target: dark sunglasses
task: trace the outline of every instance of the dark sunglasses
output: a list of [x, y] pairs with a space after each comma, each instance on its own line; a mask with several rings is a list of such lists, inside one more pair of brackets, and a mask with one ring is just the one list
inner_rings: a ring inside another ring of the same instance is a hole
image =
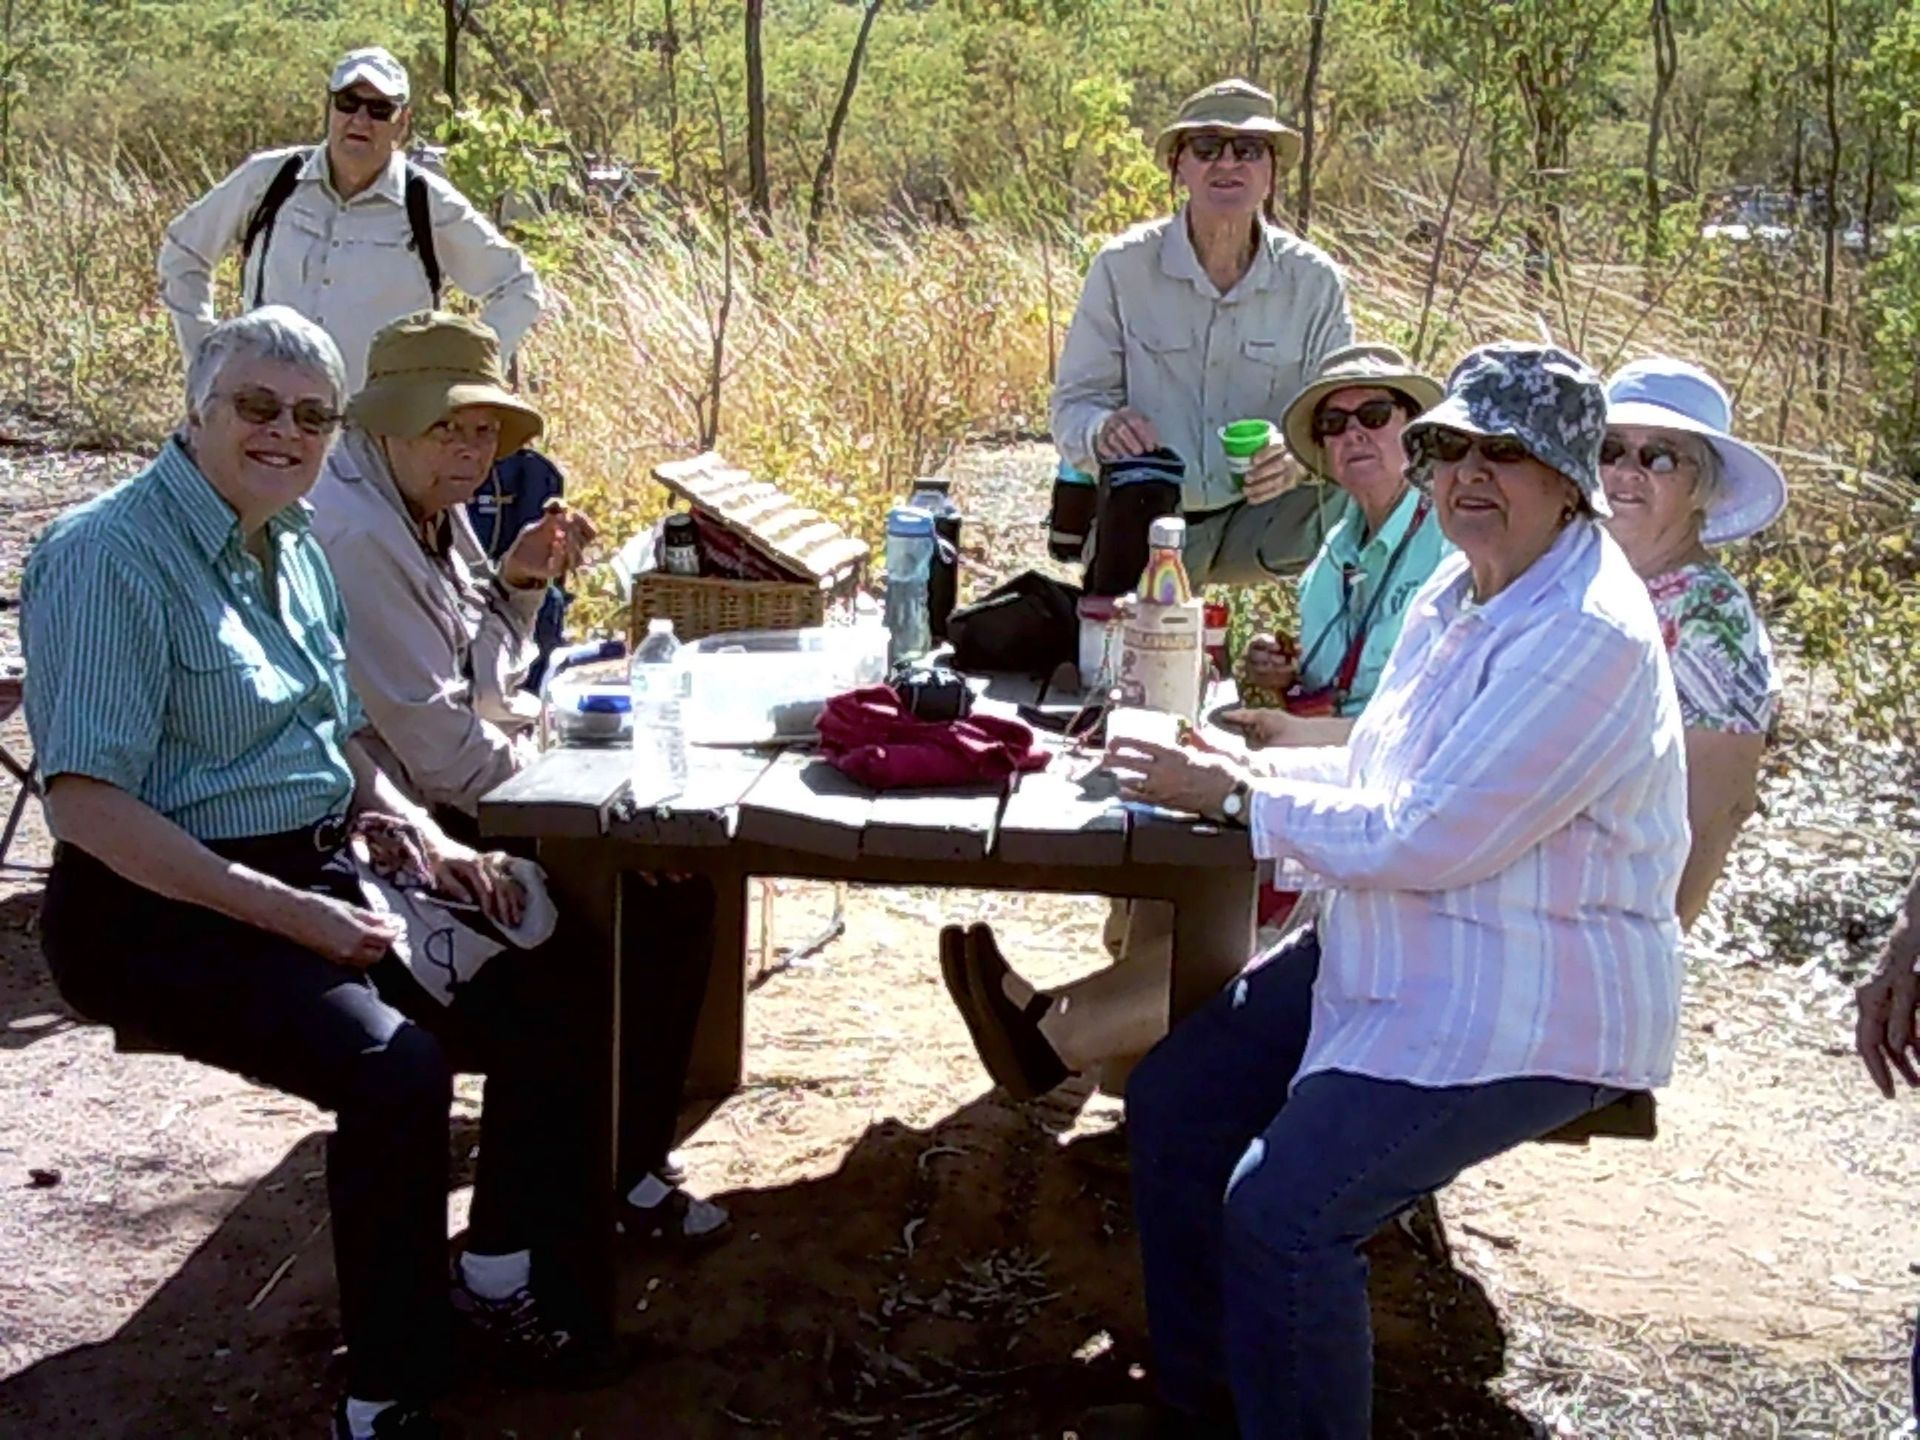
[[1649, 475], [1665, 475], [1674, 473], [1692, 459], [1670, 442], [1657, 440], [1648, 442], [1631, 452], [1623, 441], [1610, 436], [1603, 440], [1600, 452], [1600, 462], [1603, 466], [1614, 467], [1627, 463], [1637, 463], [1639, 468]]
[[380, 122], [390, 121], [401, 107], [400, 103], [386, 98], [364, 96], [348, 91], [341, 91], [332, 93], [332, 107], [340, 114], [350, 116], [363, 109], [373, 121]]
[[1245, 135], [1199, 134], [1185, 141], [1184, 148], [1203, 164], [1217, 161], [1229, 148], [1236, 160], [1246, 163], [1254, 163], [1271, 152], [1270, 142], [1262, 137]]
[[1442, 463], [1457, 463], [1476, 450], [1487, 463], [1497, 466], [1511, 466], [1532, 458], [1532, 454], [1522, 442], [1507, 436], [1474, 436], [1449, 428], [1436, 428], [1427, 433], [1425, 444], [1431, 455]]
[[1384, 427], [1401, 407], [1397, 401], [1384, 398], [1377, 398], [1364, 402], [1350, 411], [1323, 405], [1313, 416], [1312, 433], [1315, 440], [1326, 440], [1346, 432], [1350, 420], [1356, 420], [1368, 431], [1377, 431]]
[[311, 437], [329, 435], [340, 423], [343, 416], [316, 400], [287, 401], [272, 391], [262, 388], [238, 390], [224, 396], [241, 420], [253, 425], [262, 426], [273, 424], [285, 412], [290, 410], [295, 427]]

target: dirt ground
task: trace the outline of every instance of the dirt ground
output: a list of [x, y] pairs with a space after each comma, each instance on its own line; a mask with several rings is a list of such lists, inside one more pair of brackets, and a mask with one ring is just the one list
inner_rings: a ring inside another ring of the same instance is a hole
[[[750, 956], [748, 1082], [689, 1136], [692, 1185], [733, 1210], [735, 1238], [699, 1259], [625, 1258], [619, 1278], [624, 1323], [650, 1341], [648, 1361], [615, 1391], [558, 1397], [469, 1388], [452, 1409], [475, 1437], [1060, 1437], [1083, 1406], [1136, 1394], [1147, 1351], [1124, 1176], [1082, 1146], [1117, 1119], [1115, 1102], [1074, 1089], [1023, 1107], [990, 1090], [938, 979], [933, 937], [940, 923], [988, 919], [1030, 977], [1052, 983], [1098, 963], [1098, 903], [926, 890], [851, 892], [845, 934], [812, 959], [783, 965], [779, 953], [817, 933], [833, 906], [830, 886], [786, 884], [773, 895], [768, 954]], [[1717, 915], [1694, 959], [1678, 1076], [1661, 1098], [1659, 1140], [1528, 1147], [1467, 1175], [1440, 1197], [1443, 1230], [1390, 1228], [1373, 1246], [1383, 1436], [1888, 1436], [1907, 1427], [1905, 1348], [1920, 1255], [1907, 1193], [1920, 1155], [1912, 1106], [1881, 1103], [1851, 1057], [1848, 991], [1827, 966], [1772, 953]], [[0, 885], [0, 1436], [318, 1436], [339, 1370], [321, 1167], [327, 1117], [309, 1107], [172, 1057], [116, 1055], [107, 1032], [75, 1021], [51, 987], [34, 940], [38, 881], [16, 874]], [[977, 557], [1030, 554], [1045, 459], [1026, 447], [972, 455], [962, 470]], [[122, 462], [0, 457], [0, 592], [14, 594], [23, 539], [66, 502], [125, 471]], [[1747, 837], [1725, 907], [1827, 886], [1810, 860], [1774, 863], [1792, 825], [1790, 775]], [[1860, 796], [1858, 815], [1818, 842], [1897, 872], [1906, 852], [1877, 796]], [[469, 1159], [479, 1088], [463, 1082], [456, 1160]], [[45, 835], [32, 812], [15, 859], [45, 860]], [[0, 739], [18, 754], [26, 741], [17, 718]], [[462, 1190], [450, 1197], [450, 1228], [463, 1221]]]

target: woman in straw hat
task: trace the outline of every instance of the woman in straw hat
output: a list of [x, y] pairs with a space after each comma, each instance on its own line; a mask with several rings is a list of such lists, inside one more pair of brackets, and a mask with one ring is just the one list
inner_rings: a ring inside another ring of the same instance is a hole
[[[1304, 656], [1267, 682], [1285, 691], [1295, 678], [1326, 700], [1316, 717], [1266, 710], [1233, 711], [1220, 718], [1261, 744], [1339, 744], [1372, 694], [1412, 597], [1449, 551], [1429, 497], [1411, 486], [1399, 437], [1408, 421], [1440, 400], [1442, 387], [1389, 346], [1363, 343], [1334, 352], [1284, 413], [1286, 441], [1303, 466], [1334, 481], [1354, 502], [1300, 582]], [[983, 927], [975, 927], [971, 945], [957, 950], [952, 936], [943, 937], [944, 970], [988, 1073], [1014, 1098], [1029, 1099], [1079, 1073], [1098, 1072], [1110, 1089], [1166, 1033], [1172, 934], [1170, 906], [1132, 906], [1127, 923], [1125, 962], [1050, 990], [1036, 990], [1007, 965]], [[1282, 896], [1272, 919], [1291, 902]]]
[[1713, 376], [1686, 361], [1658, 355], [1623, 366], [1608, 384], [1608, 429], [1600, 460], [1612, 516], [1607, 526], [1649, 588], [1668, 649], [1686, 733], [1692, 847], [1676, 901], [1681, 924], [1691, 927], [1707, 903], [1740, 827], [1756, 808], [1759, 763], [1777, 712], [1780, 689], [1766, 629], [1741, 583], [1713, 559], [1711, 547], [1745, 538], [1769, 525], [1785, 510], [1785, 478], [1771, 459], [1730, 435], [1731, 403]]
[[1457, 554], [1444, 561], [1416, 599], [1372, 700], [1345, 745], [1279, 751], [1277, 773], [1259, 777], [1217, 752], [1122, 742], [1108, 756], [1130, 798], [1248, 826], [1254, 854], [1329, 892], [1320, 915], [1171, 1032], [1137, 1067], [1128, 1088], [1130, 1154], [1159, 1412], [1125, 1409], [1091, 1418], [1080, 1434], [1363, 1438], [1371, 1433], [1372, 1359], [1363, 1243], [1383, 1223], [1476, 1164], [1671, 1075], [1682, 979], [1673, 902], [1687, 848], [1682, 727], [1658, 624], [1643, 583], [1599, 526], [1611, 511], [1598, 469], [1607, 409], [1599, 376], [1552, 347], [1504, 344], [1473, 351], [1452, 373], [1444, 400], [1406, 427], [1402, 445]]
[[1108, 244], [1094, 260], [1061, 355], [1050, 411], [1055, 442], [1072, 465], [1092, 474], [1100, 464], [1165, 449], [1184, 465], [1182, 506], [1188, 525], [1186, 564], [1195, 582], [1253, 583], [1269, 577], [1259, 558], [1291, 572], [1305, 566], [1325, 536], [1316, 487], [1294, 488], [1300, 472], [1281, 443], [1268, 445], [1243, 477], [1230, 470], [1218, 431], [1229, 422], [1274, 419], [1327, 354], [1352, 341], [1343, 277], [1327, 255], [1272, 222], [1269, 204], [1281, 176], [1299, 158], [1300, 136], [1275, 116], [1273, 96], [1242, 80], [1227, 80], [1191, 96], [1156, 141], [1156, 156], [1185, 200], [1173, 216], [1136, 227]]
[[[313, 492], [314, 528], [339, 579], [350, 621], [347, 664], [368, 717], [368, 744], [392, 775], [457, 833], [472, 833], [480, 799], [530, 761], [539, 706], [520, 686], [538, 655], [534, 626], [548, 585], [577, 565], [595, 530], [581, 513], [557, 506], [527, 526], [495, 567], [467, 519], [466, 505], [500, 456], [512, 454], [542, 432], [542, 416], [503, 383], [496, 339], [481, 321], [424, 311], [381, 329], [370, 347], [367, 382], [347, 406], [347, 426]], [[726, 1233], [726, 1211], [681, 1189], [680, 1167], [669, 1153], [704, 980], [704, 928], [711, 923], [712, 892], [704, 883], [663, 881], [645, 891], [649, 928], [659, 939], [646, 987], [635, 987], [631, 1020], [642, 1037], [622, 1108], [622, 1188], [627, 1192], [626, 1234], [667, 1244], [708, 1243]]]

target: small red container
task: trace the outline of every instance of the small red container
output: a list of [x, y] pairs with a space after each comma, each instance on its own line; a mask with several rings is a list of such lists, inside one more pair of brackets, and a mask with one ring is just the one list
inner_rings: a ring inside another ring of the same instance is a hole
[[1228, 651], [1228, 635], [1230, 619], [1230, 608], [1224, 601], [1207, 601], [1203, 609], [1203, 645], [1210, 665], [1216, 678], [1225, 678], [1230, 672], [1230, 657]]

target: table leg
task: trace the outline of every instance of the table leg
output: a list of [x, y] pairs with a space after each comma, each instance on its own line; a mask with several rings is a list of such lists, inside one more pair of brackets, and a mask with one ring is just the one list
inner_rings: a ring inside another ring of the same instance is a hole
[[596, 840], [542, 840], [538, 855], [561, 913], [577, 916], [591, 937], [593, 953], [600, 962], [588, 1002], [606, 1019], [601, 1042], [590, 1050], [588, 1090], [590, 1111], [585, 1132], [593, 1138], [582, 1158], [583, 1173], [577, 1182], [584, 1187], [585, 1232], [575, 1252], [580, 1273], [574, 1278], [583, 1299], [612, 1329], [615, 1319], [615, 1209], [621, 1088], [622, 873], [609, 848]]
[[1213, 998], [1242, 969], [1253, 953], [1258, 879], [1254, 869], [1194, 869], [1175, 902], [1172, 971], [1169, 1004], [1170, 1023], [1174, 1024]]
[[716, 893], [711, 959], [705, 995], [696, 1030], [685, 1093], [694, 1098], [721, 1098], [736, 1092], [744, 1078], [746, 990], [746, 959], [749, 877], [737, 870], [715, 870], [711, 875]]

